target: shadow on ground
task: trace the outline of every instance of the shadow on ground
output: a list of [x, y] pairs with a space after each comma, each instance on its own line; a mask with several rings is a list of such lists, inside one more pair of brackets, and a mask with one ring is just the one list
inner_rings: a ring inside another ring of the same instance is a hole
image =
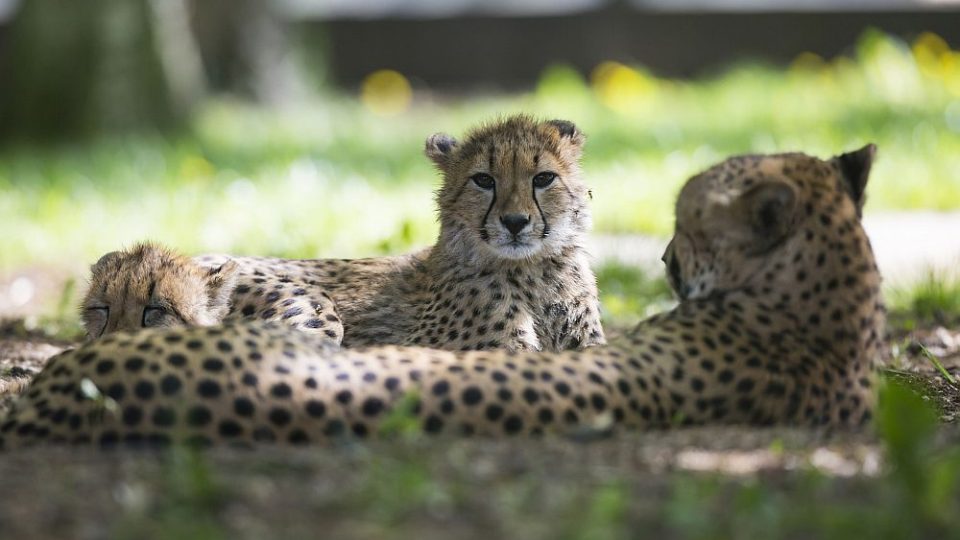
[[[307, 449], [260, 448], [255, 451], [239, 449], [101, 452], [88, 449], [37, 449], [0, 454], [0, 476], [9, 495], [0, 507], [0, 538], [315, 538], [318, 534], [338, 538], [414, 537], [419, 538], [626, 538], [639, 534], [661, 538], [883, 535], [887, 537], [942, 536], [960, 525], [955, 510], [960, 492], [960, 425], [960, 391], [947, 377], [960, 374], [960, 333], [936, 328], [891, 331], [894, 357], [885, 372], [887, 380], [905, 381], [939, 412], [940, 426], [930, 434], [910, 432], [916, 419], [892, 420], [907, 431], [879, 436], [871, 429], [857, 433], [834, 433], [820, 430], [729, 427], [689, 428], [666, 432], [626, 433], [584, 441], [558, 436], [522, 440], [439, 439], [413, 435], [365, 443], [351, 442]], [[0, 412], [52, 355], [74, 343], [26, 328], [21, 319], [0, 324], [0, 392], [7, 393]]]

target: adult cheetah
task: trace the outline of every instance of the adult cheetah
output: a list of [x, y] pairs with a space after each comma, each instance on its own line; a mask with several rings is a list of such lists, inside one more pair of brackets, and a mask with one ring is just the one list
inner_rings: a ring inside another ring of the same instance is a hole
[[[426, 153], [445, 176], [438, 197], [440, 232], [437, 245], [412, 255], [353, 260], [291, 260], [250, 257], [200, 256], [191, 262], [157, 246], [137, 247], [133, 253], [111, 253], [94, 266], [91, 291], [83, 307], [88, 334], [98, 336], [110, 331], [196, 322], [220, 322], [214, 317], [175, 317], [173, 306], [230, 294], [229, 306], [215, 302], [220, 317], [283, 321], [325, 335], [350, 347], [381, 344], [427, 345], [434, 348], [459, 349], [564, 350], [604, 344], [596, 284], [583, 243], [590, 221], [587, 190], [578, 165], [585, 137], [572, 123], [558, 120], [539, 122], [525, 116], [516, 116], [473, 130], [462, 145], [446, 134], [435, 134], [426, 141]], [[196, 286], [189, 291], [178, 286], [153, 287], [153, 283], [176, 282], [183, 275], [192, 276]], [[198, 263], [211, 267], [209, 279]], [[232, 289], [220, 285], [231, 279]], [[131, 289], [130, 281], [142, 284]]]
[[643, 428], [712, 422], [857, 427], [872, 416], [872, 364], [881, 353], [885, 313], [880, 293], [880, 277], [858, 215], [874, 151], [873, 145], [825, 161], [799, 153], [734, 157], [688, 180], [676, 203], [676, 230], [664, 258], [680, 303], [675, 309], [650, 318], [609, 346], [557, 353], [502, 351], [459, 352], [390, 346], [318, 354], [315, 339], [281, 325], [236, 323], [215, 327], [157, 330], [112, 335], [53, 358], [0, 426], [0, 436], [10, 448], [42, 441], [100, 444], [155, 442], [255, 442], [302, 443], [342, 436], [366, 437], [378, 434], [380, 422], [398, 403], [416, 401], [411, 412], [427, 432], [461, 434], [535, 434], [584, 425]]

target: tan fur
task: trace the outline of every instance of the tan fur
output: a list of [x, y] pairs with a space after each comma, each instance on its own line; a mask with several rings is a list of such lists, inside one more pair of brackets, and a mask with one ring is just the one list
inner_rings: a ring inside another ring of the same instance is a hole
[[[185, 325], [206, 326], [221, 322], [229, 310], [231, 293], [236, 283], [236, 264], [230, 261], [214, 268], [203, 268], [177, 253], [156, 244], [141, 243], [126, 251], [112, 252], [105, 255], [92, 267], [89, 287], [82, 304], [81, 315], [89, 337], [94, 337], [120, 330], [134, 330], [145, 326], [168, 327]], [[148, 319], [155, 324], [144, 324]]]
[[[344, 347], [386, 344], [412, 344], [459, 350], [503, 348], [514, 350], [559, 350], [604, 344], [596, 282], [582, 243], [590, 222], [587, 191], [578, 165], [584, 137], [572, 123], [561, 121], [538, 122], [526, 116], [515, 116], [471, 131], [461, 146], [450, 136], [438, 134], [427, 139], [426, 154], [439, 166], [445, 178], [437, 196], [441, 229], [437, 245], [410, 255], [356, 260], [291, 260], [251, 257], [201, 256], [195, 262], [215, 268], [223, 264], [236, 264], [236, 286], [232, 295], [231, 316], [263, 320], [279, 320], [295, 290], [306, 290], [325, 307], [326, 294], [336, 305], [336, 312], [343, 322], [319, 316], [305, 320], [327, 333], [342, 333]], [[127, 281], [125, 273], [142, 282], [156, 267], [134, 268], [132, 262], [119, 271], [111, 270], [95, 281]], [[530, 224], [514, 238], [500, 219], [510, 215], [529, 216]], [[496, 181], [496, 189], [485, 192], [470, 178], [479, 173], [490, 175]], [[548, 187], [534, 188], [534, 177], [543, 173], [557, 175]], [[123, 329], [141, 328], [140, 321], [131, 319]], [[305, 322], [299, 316], [285, 322]], [[143, 293], [133, 299], [145, 301]]]
[[[851, 180], [869, 169], [872, 150], [824, 161], [801, 154], [734, 157], [690, 180], [678, 198], [676, 232], [665, 256], [671, 283], [682, 298], [677, 308], [651, 318], [608, 346], [556, 353], [497, 351], [456, 352], [393, 346], [320, 353], [314, 338], [280, 325], [235, 323], [219, 327], [155, 330], [109, 336], [53, 358], [0, 426], [0, 444], [17, 447], [45, 441], [82, 444], [258, 442], [296, 443], [378, 435], [383, 419], [400, 403], [413, 401], [410, 413], [427, 433], [504, 435], [533, 434], [586, 427], [659, 428], [681, 424], [736, 423], [855, 427], [869, 420], [874, 402], [872, 365], [883, 353], [884, 314], [879, 274], [859, 218], [862, 190], [850, 189]], [[92, 400], [77, 391], [84, 378], [103, 394]], [[151, 369], [132, 372], [125, 366], [144, 363]]]
[[[234, 260], [226, 259], [213, 266], [204, 266], [167, 248], [151, 243], [140, 243], [129, 250], [108, 253], [92, 266], [89, 288], [81, 306], [82, 319], [89, 339], [119, 331], [133, 331], [143, 328], [165, 328], [181, 326], [208, 326], [239, 319], [283, 322], [302, 331], [319, 335], [331, 345], [339, 345], [343, 335], [343, 327], [332, 299], [316, 286], [276, 273], [269, 287], [264, 286], [266, 279], [240, 267]], [[245, 299], [251, 295], [262, 297], [260, 309], [244, 311]]]

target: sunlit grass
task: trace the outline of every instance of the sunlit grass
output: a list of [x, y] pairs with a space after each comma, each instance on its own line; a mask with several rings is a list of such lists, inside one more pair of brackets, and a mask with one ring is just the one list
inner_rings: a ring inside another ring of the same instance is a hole
[[603, 323], [607, 328], [625, 329], [629, 328], [648, 316], [673, 306], [675, 302], [666, 280], [662, 274], [652, 275], [639, 268], [627, 266], [617, 263], [606, 263], [596, 268], [596, 274], [603, 312]]
[[938, 272], [930, 271], [920, 280], [908, 287], [897, 287], [890, 290], [887, 295], [891, 305], [891, 319], [897, 328], [908, 330], [933, 324], [950, 325], [960, 323], [960, 272]]
[[692, 82], [667, 80], [623, 64], [607, 64], [588, 80], [564, 66], [548, 69], [535, 89], [527, 94], [446, 99], [415, 90], [412, 104], [382, 116], [353, 96], [330, 94], [295, 107], [267, 110], [221, 101], [204, 106], [189, 132], [173, 139], [147, 134], [52, 148], [8, 148], [0, 150], [0, 234], [5, 240], [0, 255], [0, 271], [26, 266], [50, 265], [80, 269], [104, 252], [146, 237], [166, 242], [189, 252], [214, 251], [312, 257], [376, 255], [430, 243], [436, 232], [431, 196], [439, 177], [421, 153], [424, 138], [437, 130], [459, 135], [476, 123], [517, 111], [574, 120], [589, 136], [583, 166], [594, 195], [595, 229], [601, 232], [666, 234], [672, 225], [672, 202], [678, 187], [688, 176], [730, 154], [800, 150], [825, 157], [875, 141], [881, 150], [870, 187], [868, 211], [920, 208], [949, 209], [960, 207], [960, 66], [959, 55], [927, 34], [912, 47], [871, 32], [862, 39], [853, 58], [825, 59], [805, 54], [789, 69], [749, 66], [735, 67], [720, 77]]

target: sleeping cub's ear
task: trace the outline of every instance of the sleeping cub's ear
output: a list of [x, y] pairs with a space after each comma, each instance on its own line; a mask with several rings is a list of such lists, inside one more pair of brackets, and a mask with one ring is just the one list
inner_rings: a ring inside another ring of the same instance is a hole
[[111, 264], [118, 260], [122, 255], [120, 251], [113, 251], [103, 255], [99, 260], [90, 267], [91, 273], [92, 271], [95, 275], [99, 270], [107, 268]]
[[217, 323], [222, 321], [229, 311], [232, 295], [237, 285], [239, 266], [235, 261], [229, 260], [218, 267], [210, 268], [206, 277], [206, 285], [208, 300], [208, 306]]
[[425, 154], [430, 159], [442, 170], [446, 170], [454, 150], [458, 144], [455, 138], [444, 133], [437, 133], [430, 136], [425, 143]]

